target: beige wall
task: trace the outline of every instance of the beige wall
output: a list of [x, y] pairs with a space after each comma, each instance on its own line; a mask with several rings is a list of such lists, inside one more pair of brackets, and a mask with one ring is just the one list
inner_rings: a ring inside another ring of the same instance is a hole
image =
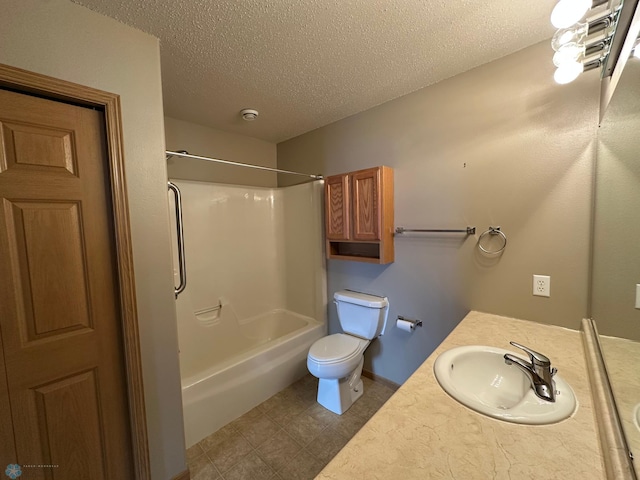
[[[424, 319], [424, 327], [409, 335], [394, 328], [367, 349], [365, 368], [400, 383], [424, 360], [470, 309], [576, 328], [587, 311], [591, 192], [599, 87], [598, 73], [588, 73], [567, 87], [554, 84], [549, 42], [543, 42], [509, 56], [278, 145], [278, 168], [318, 171], [328, 175], [384, 164], [395, 169], [395, 225], [419, 228], [462, 228], [469, 225], [478, 227], [478, 235], [466, 239], [461, 235], [409, 235], [395, 238], [396, 262], [386, 267], [334, 260], [328, 262], [328, 296], [344, 287], [390, 296], [390, 319], [400, 315]], [[475, 245], [479, 234], [491, 226], [500, 225], [510, 240], [505, 253], [496, 259], [480, 256]], [[551, 275], [551, 298], [532, 297], [532, 274]], [[330, 329], [337, 331], [335, 308], [329, 306]], [[544, 352], [544, 338], [532, 346]]]
[[640, 130], [640, 61], [630, 60], [626, 66], [598, 133], [599, 142], [598, 147], [594, 238], [592, 305], [591, 316], [596, 320], [600, 333], [627, 338], [640, 341], [640, 309], [635, 309], [636, 284], [640, 284], [640, 270], [639, 251], [640, 225], [638, 218], [640, 207], [640, 163], [637, 156], [640, 151], [640, 140], [637, 135]]
[[[275, 168], [277, 164], [276, 144], [262, 140], [237, 134], [230, 133], [177, 119], [165, 117], [165, 132], [167, 149], [172, 151], [185, 150], [192, 154]], [[240, 167], [216, 164], [211, 162], [192, 159], [174, 157], [168, 161], [169, 178], [175, 179], [194, 180], [221, 183], [257, 186], [276, 186], [277, 180], [274, 173]]]
[[152, 477], [159, 480], [169, 479], [186, 468], [185, 463], [175, 309], [173, 290], [167, 199], [159, 52], [158, 41], [150, 36], [64, 0], [0, 0], [0, 62], [121, 95], [124, 136], [124, 150], [131, 219], [133, 248], [148, 430], [149, 435]]

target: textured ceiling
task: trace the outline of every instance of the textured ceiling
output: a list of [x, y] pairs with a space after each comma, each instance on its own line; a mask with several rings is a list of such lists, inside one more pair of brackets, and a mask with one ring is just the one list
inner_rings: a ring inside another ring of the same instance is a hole
[[[486, 2], [465, 0], [80, 0], [75, 2], [160, 38], [165, 113], [169, 116], [274, 142], [279, 142], [367, 109], [511, 53], [550, 37], [554, 33], [548, 18], [555, 0], [493, 0]], [[255, 122], [242, 121], [238, 112], [243, 108], [256, 108], [261, 114]]]

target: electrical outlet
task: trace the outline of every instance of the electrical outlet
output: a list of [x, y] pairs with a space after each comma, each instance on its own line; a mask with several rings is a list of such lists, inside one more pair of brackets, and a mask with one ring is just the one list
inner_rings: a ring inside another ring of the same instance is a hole
[[550, 297], [550, 276], [542, 275], [533, 275], [533, 295], [536, 296]]

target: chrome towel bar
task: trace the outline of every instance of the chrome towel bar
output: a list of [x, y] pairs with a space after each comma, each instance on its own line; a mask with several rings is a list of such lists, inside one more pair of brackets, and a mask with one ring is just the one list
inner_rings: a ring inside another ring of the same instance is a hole
[[403, 234], [408, 232], [427, 233], [464, 233], [468, 235], [473, 235], [476, 231], [476, 227], [467, 227], [464, 229], [410, 229], [403, 227], [398, 227], [394, 230], [396, 234]]

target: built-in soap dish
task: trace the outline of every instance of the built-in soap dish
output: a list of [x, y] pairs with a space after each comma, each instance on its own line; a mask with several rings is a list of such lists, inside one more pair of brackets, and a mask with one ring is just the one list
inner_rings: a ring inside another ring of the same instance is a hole
[[223, 305], [221, 300], [219, 300], [218, 305], [199, 310], [194, 312], [194, 314], [199, 323], [205, 326], [212, 326], [220, 323]]

